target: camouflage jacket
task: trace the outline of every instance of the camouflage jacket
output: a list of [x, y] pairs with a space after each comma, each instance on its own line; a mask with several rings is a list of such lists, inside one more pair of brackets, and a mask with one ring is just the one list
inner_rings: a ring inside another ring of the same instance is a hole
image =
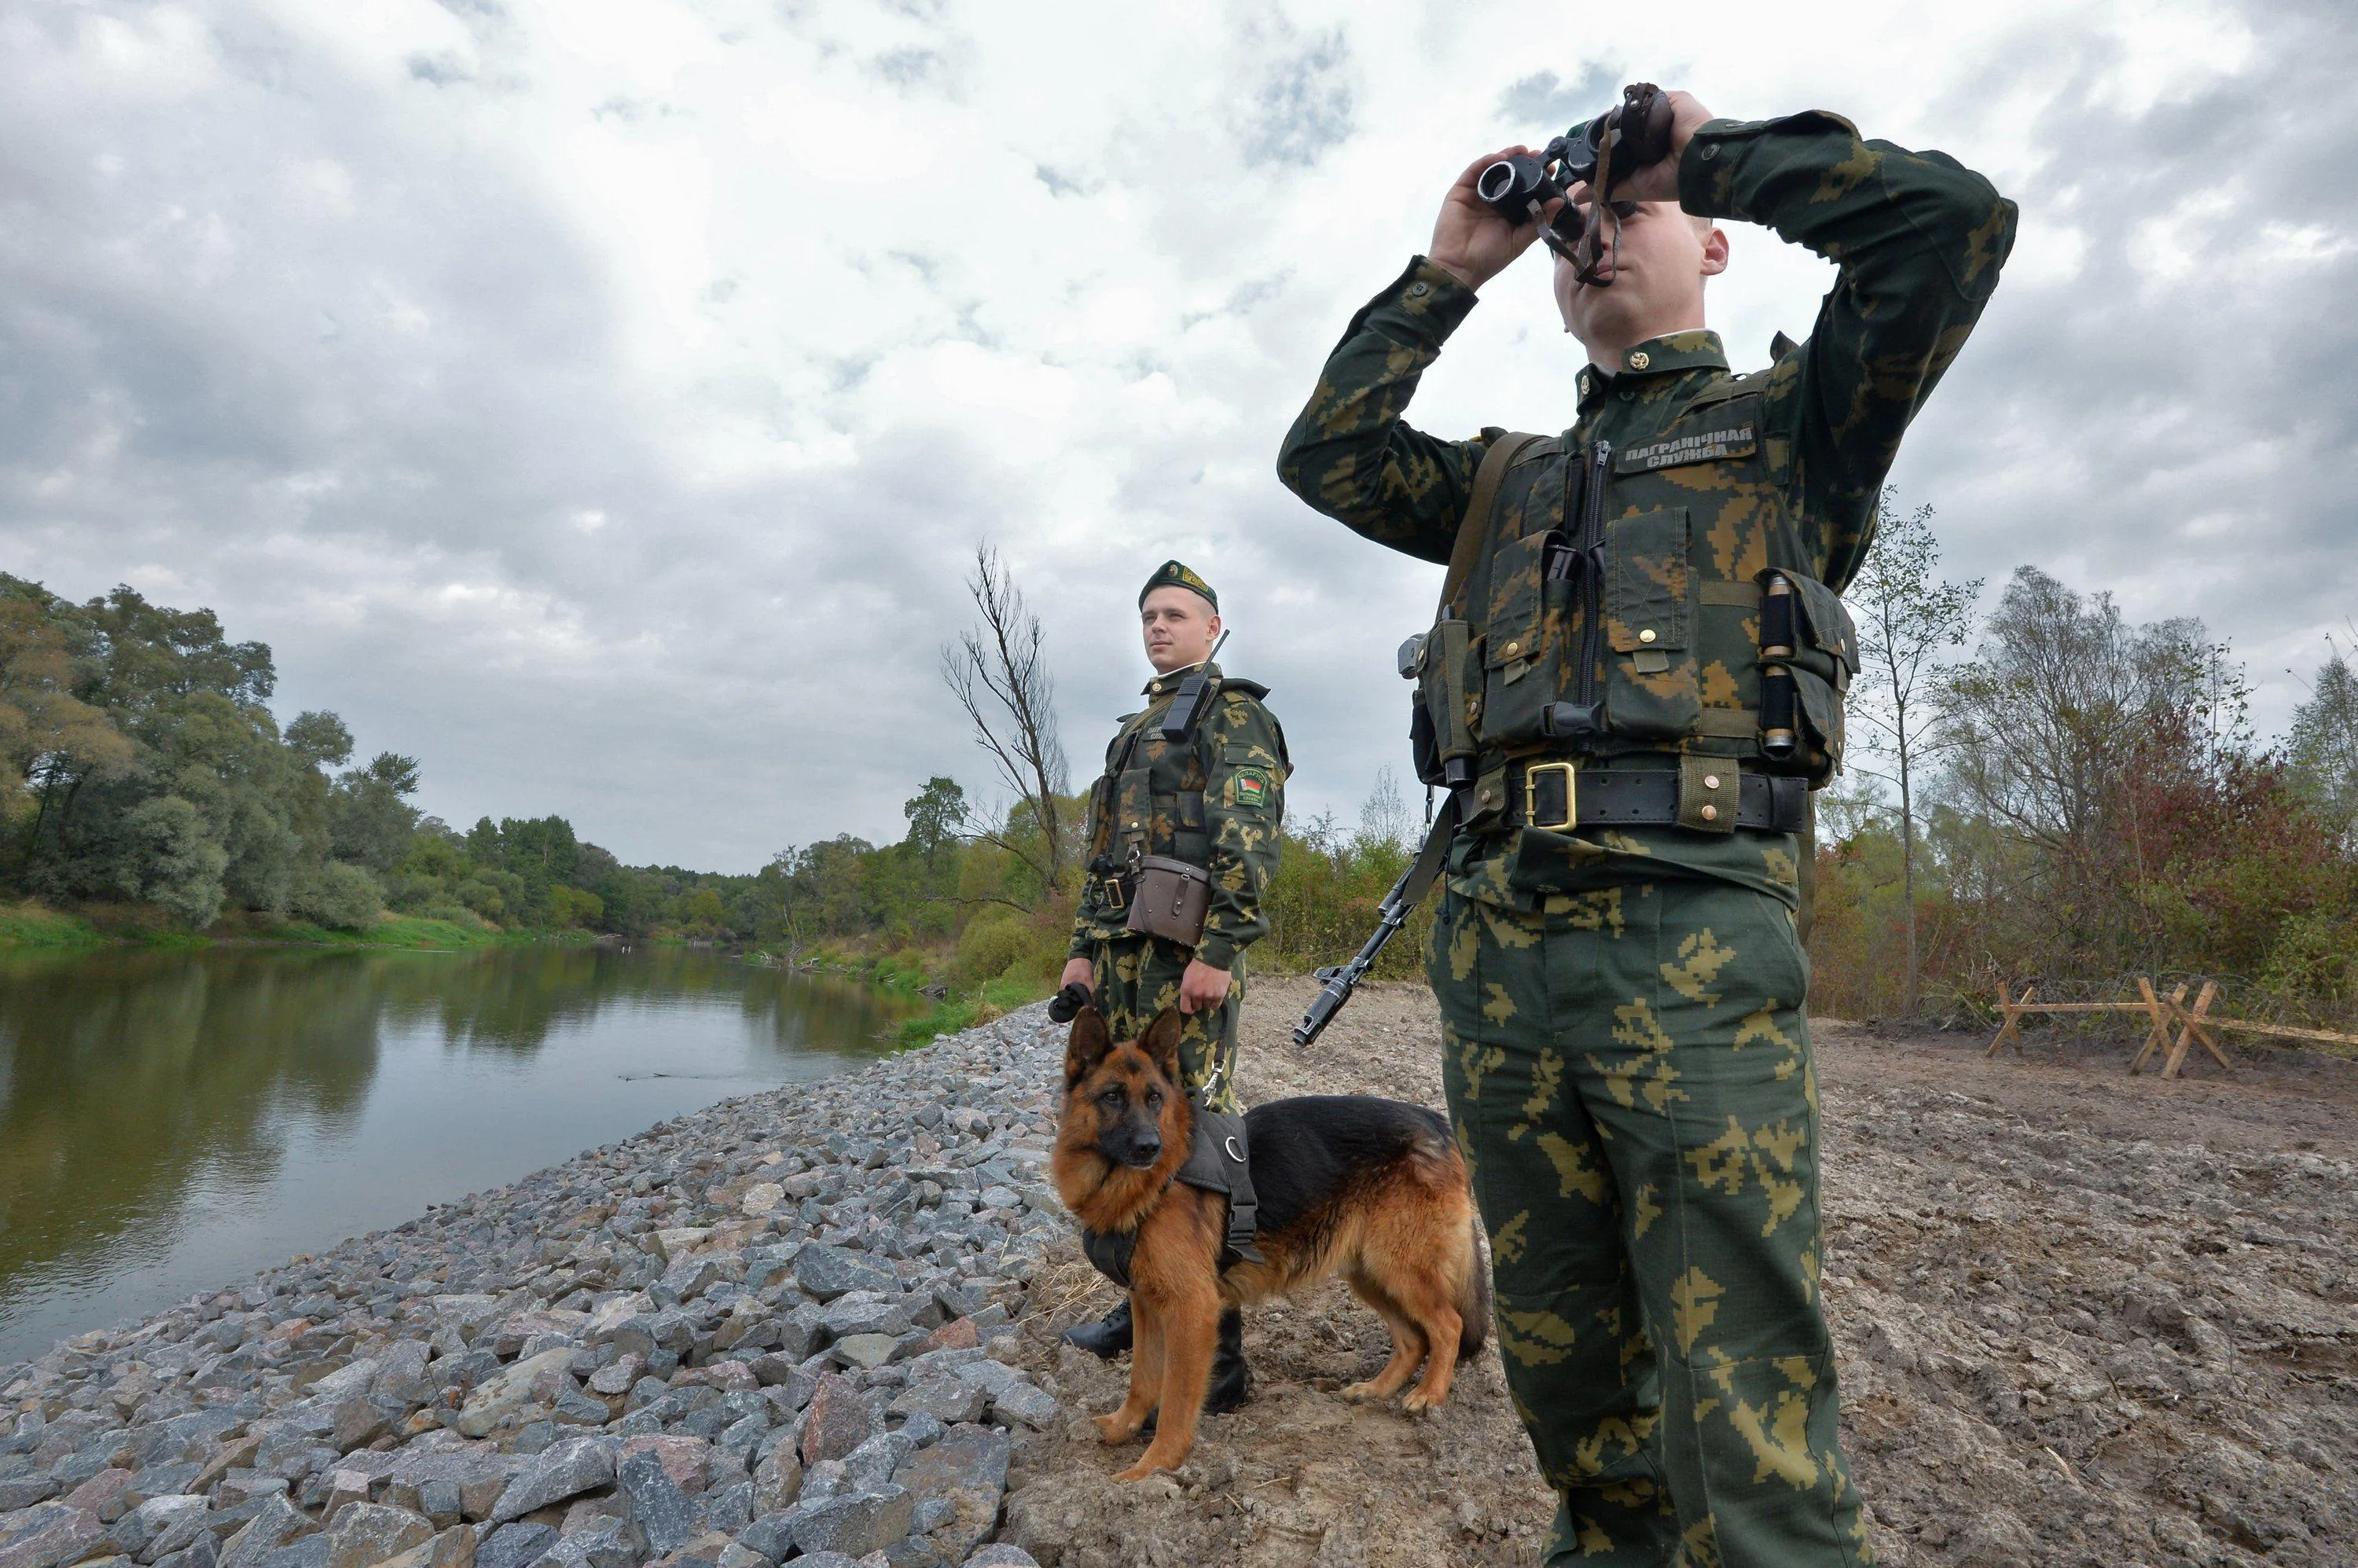
[[1213, 881], [1209, 914], [1196, 957], [1215, 968], [1230, 968], [1238, 952], [1269, 930], [1261, 898], [1278, 860], [1284, 782], [1292, 770], [1281, 728], [1261, 701], [1266, 689], [1252, 682], [1223, 676], [1214, 664], [1205, 667], [1214, 683], [1186, 738], [1165, 741], [1162, 722], [1189, 670], [1157, 676], [1143, 688], [1149, 701], [1141, 711], [1125, 717], [1107, 752], [1105, 771], [1090, 792], [1087, 829], [1091, 875], [1077, 908], [1070, 954], [1084, 957], [1094, 943], [1127, 935], [1126, 910], [1105, 879], [1120, 871], [1133, 841], [1143, 854], [1167, 856], [1208, 869]]
[[[1846, 120], [1816, 111], [1763, 123], [1714, 121], [1696, 131], [1678, 169], [1681, 201], [1690, 212], [1759, 222], [1838, 263], [1841, 273], [1804, 344], [1777, 343], [1773, 365], [1750, 376], [1734, 376], [1714, 333], [1682, 331], [1631, 347], [1615, 375], [1581, 370], [1574, 427], [1509, 470], [1490, 545], [1498, 552], [1566, 524], [1567, 467], [1605, 440], [1613, 446], [1606, 523], [1662, 517], [1671, 502], [1690, 523], [1682, 558], [1631, 572], [1676, 585], [1691, 574], [1735, 588], [1772, 565], [1841, 589], [1855, 574], [1873, 536], [1879, 491], [1907, 426], [1977, 320], [2012, 243], [2017, 211], [1982, 178], [1944, 156], [1862, 140]], [[1433, 562], [1448, 560], [1483, 458], [1497, 431], [1455, 442], [1415, 430], [1402, 416], [1417, 384], [1476, 296], [1422, 256], [1351, 320], [1278, 459], [1281, 481], [1312, 505], [1372, 540]], [[1528, 905], [1552, 894], [1645, 877], [1664, 862], [1797, 899], [1797, 849], [1789, 836], [1634, 828], [1605, 833], [1506, 832], [1458, 850], [1466, 892]], [[1757, 671], [1704, 665], [1684, 701], [1739, 713], [1757, 697]], [[1645, 631], [1616, 626], [1609, 609], [1601, 647], [1629, 656]], [[1483, 560], [1471, 579], [1476, 620], [1494, 561]], [[1756, 615], [1722, 591], [1698, 611]], [[1693, 740], [1665, 742], [1668, 749], [1714, 750]]]

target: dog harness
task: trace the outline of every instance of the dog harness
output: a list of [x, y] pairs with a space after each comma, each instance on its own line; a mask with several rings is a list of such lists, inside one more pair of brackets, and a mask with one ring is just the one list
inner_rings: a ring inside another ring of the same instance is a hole
[[[1217, 1267], [1222, 1274], [1239, 1261], [1266, 1262], [1256, 1246], [1258, 1203], [1249, 1171], [1249, 1151], [1244, 1117], [1211, 1111], [1203, 1103], [1202, 1091], [1190, 1090], [1191, 1141], [1188, 1157], [1170, 1181], [1225, 1195], [1228, 1207], [1223, 1248]], [[1083, 1251], [1096, 1269], [1125, 1291], [1131, 1287], [1130, 1268], [1137, 1238], [1136, 1230], [1103, 1232], [1082, 1229]]]

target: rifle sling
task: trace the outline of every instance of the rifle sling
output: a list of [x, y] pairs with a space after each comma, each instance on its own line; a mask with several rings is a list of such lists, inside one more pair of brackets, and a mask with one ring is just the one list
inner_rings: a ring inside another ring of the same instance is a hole
[[[1487, 433], [1488, 444], [1476, 472], [1468, 505], [1455, 535], [1440, 597], [1440, 606], [1444, 611], [1465, 587], [1488, 537], [1497, 494], [1506, 472], [1524, 449], [1549, 438], [1535, 434], [1500, 430]], [[1402, 914], [1421, 902], [1444, 866], [1458, 818], [1457, 795], [1453, 790], [1435, 816], [1403, 890]]]
[[1476, 473], [1469, 503], [1455, 539], [1440, 597], [1441, 606], [1445, 610], [1464, 588], [1489, 535], [1490, 517], [1504, 474], [1526, 448], [1549, 438], [1533, 434], [1500, 430], [1491, 438]]
[[1401, 910], [1403, 916], [1419, 903], [1437, 878], [1447, 858], [1449, 847], [1455, 834], [1458, 815], [1456, 792], [1452, 791], [1437, 812], [1402, 891]]

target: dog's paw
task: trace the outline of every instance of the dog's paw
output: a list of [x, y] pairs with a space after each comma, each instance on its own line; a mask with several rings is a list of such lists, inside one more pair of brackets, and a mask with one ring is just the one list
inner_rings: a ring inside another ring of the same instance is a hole
[[1347, 1385], [1337, 1391], [1340, 1398], [1353, 1403], [1363, 1403], [1373, 1398], [1379, 1398], [1374, 1381], [1370, 1379]]
[[1119, 1481], [1134, 1483], [1145, 1480], [1158, 1474], [1159, 1467], [1142, 1458], [1126, 1469], [1118, 1473], [1114, 1478]]
[[1437, 1409], [1441, 1401], [1438, 1398], [1430, 1398], [1420, 1390], [1412, 1390], [1402, 1400], [1402, 1409], [1412, 1416], [1427, 1416]]
[[1102, 1442], [1109, 1445], [1120, 1445], [1131, 1440], [1138, 1433], [1140, 1423], [1125, 1421], [1120, 1412], [1094, 1418], [1093, 1422], [1098, 1433]]

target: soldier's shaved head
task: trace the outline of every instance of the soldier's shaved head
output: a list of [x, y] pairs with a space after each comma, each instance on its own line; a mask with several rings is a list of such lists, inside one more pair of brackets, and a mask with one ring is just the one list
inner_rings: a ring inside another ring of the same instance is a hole
[[1617, 254], [1607, 243], [1609, 287], [1581, 285], [1569, 263], [1557, 257], [1552, 276], [1553, 293], [1567, 330], [1581, 339], [1593, 362], [1610, 373], [1621, 369], [1621, 353], [1633, 344], [1673, 332], [1704, 327], [1704, 281], [1725, 268], [1728, 254], [1726, 236], [1711, 220], [1685, 212], [1675, 201], [1615, 203], [1622, 213]]

